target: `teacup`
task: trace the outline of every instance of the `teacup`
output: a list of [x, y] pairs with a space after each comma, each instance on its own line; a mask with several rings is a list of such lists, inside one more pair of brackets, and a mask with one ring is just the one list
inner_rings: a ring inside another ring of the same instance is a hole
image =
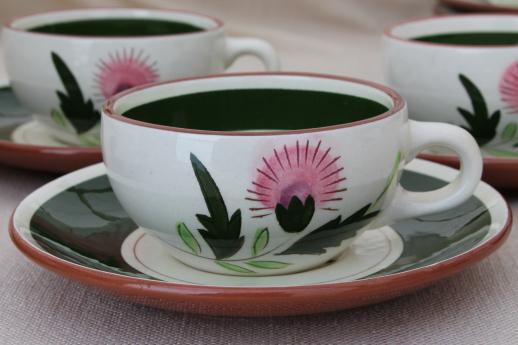
[[[408, 121], [405, 101], [396, 92], [374, 83], [341, 77], [309, 74], [283, 73], [275, 74], [257, 73], [211, 76], [156, 84], [132, 89], [108, 100], [103, 107], [102, 124], [102, 148], [108, 176], [118, 199], [135, 222], [164, 243], [173, 257], [200, 270], [233, 275], [273, 275], [301, 271], [321, 265], [341, 254], [363, 230], [399, 220], [449, 209], [469, 198], [482, 175], [480, 152], [475, 140], [464, 130], [454, 125]], [[432, 145], [443, 145], [459, 153], [463, 168], [456, 181], [438, 190], [420, 193], [404, 190], [398, 183], [401, 170], [417, 153]]]
[[220, 20], [206, 16], [182, 11], [119, 8], [115, 9], [83, 9], [51, 12], [21, 17], [8, 22], [3, 28], [3, 38], [6, 66], [12, 88], [23, 105], [35, 113], [35, 119], [45, 125], [55, 137], [68, 143], [86, 145], [99, 145], [100, 108], [105, 99], [125, 89], [146, 83], [222, 72], [239, 56], [249, 54], [257, 56], [264, 64], [267, 70], [278, 70], [279, 62], [272, 46], [263, 40], [252, 38], [229, 38], [225, 36], [223, 24]]
[[420, 19], [398, 24], [386, 30], [384, 36], [385, 73], [388, 84], [396, 89], [408, 101], [409, 115], [412, 119], [431, 121], [442, 121], [462, 126], [470, 132], [481, 146], [488, 148], [508, 142], [514, 144], [518, 128], [518, 15], [492, 14], [494, 15], [457, 15]]

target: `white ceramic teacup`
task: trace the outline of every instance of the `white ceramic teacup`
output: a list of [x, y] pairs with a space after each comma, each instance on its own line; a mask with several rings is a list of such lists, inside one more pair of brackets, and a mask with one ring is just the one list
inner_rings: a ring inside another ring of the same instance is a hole
[[[323, 264], [343, 252], [363, 229], [452, 208], [467, 199], [479, 182], [482, 167], [479, 149], [474, 139], [464, 130], [454, 125], [408, 121], [405, 101], [396, 92], [374, 83], [334, 76], [287, 73], [258, 73], [202, 77], [152, 85], [133, 89], [110, 99], [102, 110], [102, 148], [108, 176], [118, 199], [135, 222], [165, 243], [175, 258], [198, 269], [225, 274], [248, 275], [272, 275], [301, 271]], [[399, 186], [400, 170], [420, 151], [432, 145], [443, 145], [457, 152], [462, 162], [462, 171], [454, 182], [438, 190], [426, 192], [410, 192]]]
[[[490, 14], [486, 15], [458, 15], [435, 17], [414, 20], [398, 24], [387, 29], [384, 35], [384, 53], [385, 75], [387, 83], [395, 89], [407, 100], [410, 118], [427, 121], [441, 121], [459, 125], [467, 129], [477, 140], [480, 146], [489, 149], [508, 143], [510, 147], [518, 143], [518, 15]], [[498, 155], [508, 154], [516, 156], [511, 150], [500, 150]], [[415, 40], [416, 38], [436, 36], [426, 41]], [[438, 34], [443, 39], [437, 39]]]
[[279, 62], [272, 46], [263, 40], [252, 38], [230, 38], [225, 36], [223, 24], [220, 20], [206, 16], [182, 11], [119, 8], [115, 9], [85, 9], [49, 12], [17, 18], [5, 24], [3, 30], [3, 43], [6, 66], [12, 88], [23, 105], [35, 113], [35, 119], [45, 125], [59, 139], [73, 144], [94, 145], [99, 143], [100, 106], [105, 99], [120, 91], [140, 84], [223, 72], [239, 56], [249, 54], [257, 56], [264, 64], [267, 70], [278, 70]]

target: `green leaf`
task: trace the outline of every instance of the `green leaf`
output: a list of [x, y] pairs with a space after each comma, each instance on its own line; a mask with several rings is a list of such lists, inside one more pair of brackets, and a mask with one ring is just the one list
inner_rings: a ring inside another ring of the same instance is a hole
[[286, 267], [290, 265], [290, 263], [287, 263], [275, 261], [248, 261], [247, 264], [254, 267], [264, 269], [281, 269]]
[[214, 231], [217, 231], [226, 229], [228, 221], [228, 215], [226, 206], [218, 187], [207, 169], [195, 155], [191, 153], [190, 158], [193, 169], [201, 190], [208, 210], [214, 226]]
[[252, 255], [255, 256], [259, 254], [267, 245], [269, 241], [269, 233], [268, 228], [257, 229], [255, 236], [254, 241], [252, 245]]
[[518, 126], [517, 124], [513, 122], [514, 123], [508, 123], [504, 128], [501, 134], [501, 139], [505, 142], [511, 141], [515, 137], [517, 132]]
[[178, 234], [184, 243], [194, 254], [199, 255], [201, 252], [201, 248], [198, 242], [184, 223], [179, 223], [177, 226], [177, 230]]
[[357, 231], [368, 225], [371, 221], [380, 211], [377, 211], [366, 214], [370, 208], [371, 204], [368, 204], [353, 214], [343, 221], [341, 221], [341, 215], [306, 235], [297, 241], [287, 249], [278, 255], [299, 254], [324, 254], [327, 248], [340, 246], [343, 241], [356, 236]]
[[255, 273], [255, 272], [246, 268], [233, 264], [227, 262], [219, 261], [215, 261], [216, 263], [217, 264], [222, 267], [229, 270], [241, 273]]
[[485, 100], [481, 92], [473, 82], [463, 74], [459, 74], [459, 78], [467, 93], [470, 98], [471, 103], [474, 110], [478, 117], [483, 117], [488, 118], [489, 113], [487, 107]]
[[60, 79], [65, 89], [66, 93], [56, 90], [56, 94], [60, 102], [60, 109], [78, 134], [84, 133], [96, 126], [100, 120], [101, 116], [99, 112], [95, 108], [93, 102], [90, 100], [85, 100], [79, 85], [76, 79], [66, 64], [59, 55], [52, 51], [51, 56], [52, 61]]
[[230, 257], [239, 251], [244, 242], [244, 238], [241, 234], [241, 226], [242, 222], [241, 213], [239, 209], [234, 212], [229, 220], [228, 213], [225, 203], [217, 185], [207, 169], [195, 155], [191, 153], [190, 158], [193, 170], [201, 190], [206, 205], [210, 215], [196, 214], [197, 219], [204, 228], [198, 230], [213, 252], [217, 259], [222, 259]]
[[287, 209], [280, 203], [275, 207], [275, 214], [278, 221], [283, 230], [290, 233], [295, 233], [303, 231], [309, 224], [315, 212], [315, 202], [312, 196], [310, 194], [306, 199], [304, 205], [302, 202], [297, 196], [293, 196], [291, 199]]
[[391, 171], [383, 189], [381, 193], [376, 199], [374, 203], [372, 205], [371, 209], [373, 209], [377, 207], [380, 201], [381, 201], [388, 190], [397, 174], [401, 161], [401, 153], [399, 150], [397, 154], [391, 170]]
[[64, 115], [59, 111], [55, 109], [52, 109], [51, 112], [51, 117], [54, 121], [56, 124], [65, 129], [68, 129], [68, 121]]
[[78, 83], [75, 77], [66, 64], [56, 52], [51, 52], [51, 57], [56, 70], [59, 76], [68, 96], [82, 102], [84, 101], [82, 93]]
[[491, 141], [497, 134], [497, 127], [500, 120], [501, 114], [499, 110], [496, 111], [489, 117], [489, 111], [485, 100], [482, 93], [472, 81], [463, 74], [459, 74], [459, 78], [470, 99], [473, 110], [473, 113], [459, 107], [457, 109], [468, 125], [468, 127], [463, 127], [471, 133], [475, 138], [480, 146], [482, 146]]

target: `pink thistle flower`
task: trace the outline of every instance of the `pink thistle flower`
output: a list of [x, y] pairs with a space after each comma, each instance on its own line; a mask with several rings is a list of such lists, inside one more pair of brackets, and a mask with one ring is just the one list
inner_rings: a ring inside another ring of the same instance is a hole
[[[309, 144], [309, 140], [304, 143], [297, 141], [295, 145], [289, 146], [285, 145], [281, 148], [275, 149], [269, 157], [263, 157], [255, 179], [252, 183], [253, 187], [247, 190], [251, 195], [245, 199], [258, 203], [258, 206], [249, 209], [259, 213], [253, 217], [264, 217], [278, 211], [279, 205], [284, 209], [288, 210], [294, 198], [296, 198], [307, 207], [314, 207], [335, 212], [339, 209], [329, 206], [330, 203], [342, 201], [344, 199], [338, 195], [348, 189], [340, 185], [347, 179], [341, 175], [344, 168], [338, 165], [341, 156], [333, 156], [330, 148], [323, 148], [321, 140], [314, 146]], [[309, 206], [305, 201], [312, 199]]]
[[518, 60], [506, 68], [504, 72], [500, 81], [499, 88], [501, 96], [502, 101], [508, 105], [507, 109], [512, 113], [518, 113]]
[[98, 97], [105, 99], [110, 97], [115, 94], [127, 89], [143, 84], [157, 81], [159, 76], [155, 67], [156, 62], [148, 63], [149, 56], [143, 57], [143, 51], [139, 51], [136, 55], [134, 48], [128, 52], [124, 49], [121, 53], [109, 54], [108, 61], [102, 60], [97, 64], [98, 70], [95, 76], [96, 85], [99, 91]]

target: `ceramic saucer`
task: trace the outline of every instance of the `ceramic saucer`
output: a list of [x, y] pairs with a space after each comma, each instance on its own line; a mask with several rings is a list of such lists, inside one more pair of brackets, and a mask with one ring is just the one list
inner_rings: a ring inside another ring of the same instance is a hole
[[518, 2], [515, 6], [508, 0], [440, 0], [440, 4], [450, 7], [456, 10], [468, 12], [507, 12], [514, 13], [518, 12]]
[[10, 87], [4, 83], [0, 83], [0, 163], [12, 166], [42, 171], [57, 172], [69, 172], [98, 162], [102, 160], [100, 148], [74, 146], [70, 146], [54, 138], [45, 128], [34, 121], [27, 110], [23, 109], [16, 99]]
[[[514, 144], [518, 144], [517, 142], [497, 144], [486, 148], [481, 148], [484, 166], [482, 179], [496, 188], [518, 188], [518, 145], [514, 148]], [[437, 151], [431, 152], [420, 153], [419, 157], [424, 159], [443, 164], [456, 168], [459, 168], [459, 161], [457, 156], [448, 152]]]
[[[134, 302], [172, 310], [215, 315], [250, 316], [274, 316], [316, 313], [350, 308], [375, 303], [409, 293], [453, 274], [479, 261], [497, 249], [505, 240], [511, 228], [511, 214], [506, 203], [499, 193], [483, 182], [479, 185], [473, 197], [462, 205], [446, 212], [400, 222], [392, 226], [365, 232], [348, 251], [335, 260], [315, 270], [275, 277], [240, 277], [219, 275], [193, 270], [165, 254], [161, 244], [147, 235], [130, 219], [116, 199], [106, 176], [104, 164], [98, 164], [63, 176], [33, 192], [15, 209], [10, 224], [10, 236], [22, 252], [41, 266], [67, 277], [130, 299]], [[454, 179], [459, 171], [438, 164], [417, 159], [407, 166], [401, 181], [407, 189], [422, 191], [435, 189]]]

